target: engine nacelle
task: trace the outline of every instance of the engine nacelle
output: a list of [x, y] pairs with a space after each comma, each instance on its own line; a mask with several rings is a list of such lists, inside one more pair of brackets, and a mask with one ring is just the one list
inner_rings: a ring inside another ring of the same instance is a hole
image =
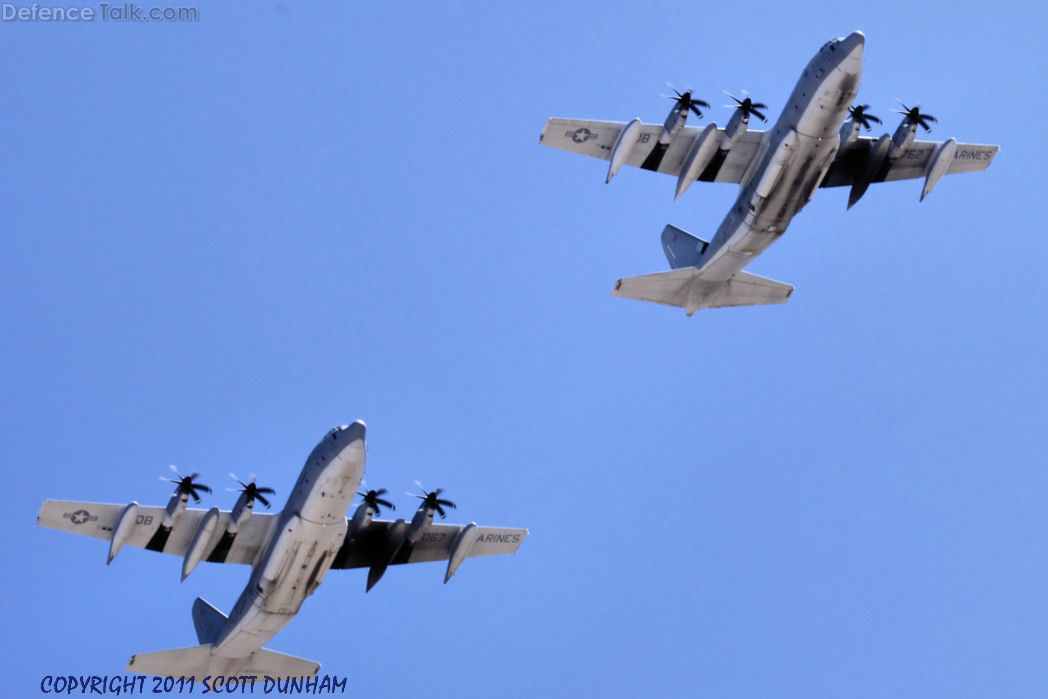
[[685, 126], [689, 111], [687, 107], [683, 106], [678, 102], [668, 115], [663, 125], [663, 129], [658, 142], [665, 145], [669, 144], [680, 132]]
[[220, 514], [219, 508], [213, 506], [202, 518], [187, 550], [184, 559], [182, 569], [182, 582], [193, 572], [199, 562], [210, 552], [211, 540], [216, 528]]
[[929, 161], [926, 172], [925, 182], [920, 199], [922, 201], [932, 190], [940, 178], [945, 174], [953, 160], [957, 149], [957, 141], [951, 138], [939, 146]]
[[355, 511], [353, 516], [350, 521], [347, 534], [347, 538], [351, 533], [359, 531], [369, 525], [373, 517], [373, 510], [366, 502], [362, 502]]
[[107, 565], [111, 563], [118, 553], [130, 534], [136, 523], [138, 514], [139, 507], [138, 503], [133, 501], [127, 505], [121, 513], [113, 530], [110, 542], [110, 546], [108, 554]]
[[861, 124], [849, 116], [842, 125], [839, 131], [840, 146], [845, 147], [855, 142], [859, 137], [861, 128]]
[[696, 137], [684, 162], [676, 187], [675, 200], [679, 198], [702, 173], [714, 156], [720, 141], [719, 131], [716, 123], [711, 123]]
[[727, 152], [734, 144], [748, 129], [749, 115], [744, 109], [737, 109], [730, 119], [725, 128], [725, 133], [720, 145], [720, 150]]
[[446, 584], [456, 572], [458, 568], [469, 555], [476, 540], [472, 535], [473, 530], [477, 527], [476, 523], [471, 523], [462, 528], [452, 546], [444, 582]]
[[917, 126], [917, 122], [911, 121], [909, 117], [905, 117], [896, 130], [891, 141], [891, 148], [889, 154], [889, 158], [896, 159], [902, 155], [905, 150], [915, 138]]
[[170, 530], [178, 520], [187, 507], [189, 494], [176, 491], [169, 501], [165, 508], [165, 516], [162, 522], [161, 526]]
[[407, 536], [407, 542], [412, 544], [416, 543], [421, 536], [422, 531], [432, 525], [434, 517], [434, 508], [428, 506], [423, 503], [417, 510], [412, 520]]
[[254, 498], [248, 498], [247, 493], [242, 492], [235, 504], [231, 513], [231, 517], [226, 529], [226, 532], [230, 534], [236, 534], [241, 526], [251, 515], [253, 511]]
[[639, 118], [635, 118], [624, 127], [620, 133], [612, 150], [611, 160], [606, 178], [606, 183], [610, 183], [610, 180], [616, 175], [622, 164], [626, 162], [636, 144], [638, 135], [640, 131], [642, 123]]

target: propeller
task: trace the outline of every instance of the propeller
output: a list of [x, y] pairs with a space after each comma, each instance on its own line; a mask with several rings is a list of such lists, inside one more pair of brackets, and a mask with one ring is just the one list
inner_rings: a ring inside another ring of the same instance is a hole
[[178, 478], [178, 480], [160, 477], [163, 480], [177, 484], [176, 493], [180, 494], [191, 495], [195, 502], [200, 502], [201, 499], [197, 491], [212, 492], [211, 488], [205, 485], [193, 481], [199, 476], [199, 472], [194, 472], [188, 476], [183, 477], [178, 472], [174, 465], [169, 466]]
[[426, 492], [426, 490], [419, 481], [415, 481], [418, 486], [426, 495], [409, 494], [422, 500], [425, 506], [438, 512], [442, 519], [446, 517], [443, 507], [449, 507], [457, 510], [455, 503], [449, 500], [438, 497], [444, 490], [441, 486], [432, 492]]
[[[766, 123], [767, 118], [760, 110], [769, 108], [763, 103], [754, 103], [748, 95], [744, 99], [740, 99], [729, 93], [725, 92], [736, 104], [732, 105], [725, 105], [725, 106], [742, 110], [745, 116], [755, 115]], [[746, 95], [745, 90], [742, 94]]]
[[871, 130], [870, 122], [881, 124], [882, 120], [872, 114], [868, 114], [864, 111], [871, 105], [865, 104], [849, 107], [849, 113], [854, 122], [864, 127], [867, 131]]
[[248, 501], [255, 500], [259, 501], [269, 509], [271, 503], [263, 496], [266, 494], [274, 494], [275, 490], [268, 487], [258, 487], [256, 481], [256, 476], [252, 473], [251, 483], [245, 483], [238, 478], [234, 473], [229, 473], [230, 477], [241, 485], [241, 489], [226, 489], [232, 491], [244, 493]]
[[358, 492], [357, 494], [361, 496], [366, 504], [374, 511], [376, 515], [381, 514], [380, 506], [386, 507], [391, 510], [395, 510], [395, 506], [389, 501], [380, 497], [388, 492], [385, 488], [376, 490], [372, 489], [366, 493]]
[[903, 114], [908, 121], [913, 124], [918, 124], [925, 129], [926, 132], [931, 132], [931, 128], [928, 126], [927, 122], [937, 123], [937, 118], [928, 114], [922, 114], [919, 110], [920, 105], [916, 104], [913, 108], [908, 107], [900, 101], [900, 105], [906, 110], [892, 110], [898, 113]]
[[699, 117], [703, 116], [701, 112], [696, 105], [709, 108], [709, 104], [703, 100], [692, 97], [692, 90], [686, 90], [683, 94], [667, 82], [667, 84], [675, 93], [676, 97], [667, 95], [668, 98], [676, 100], [677, 104], [687, 110], [691, 111]]

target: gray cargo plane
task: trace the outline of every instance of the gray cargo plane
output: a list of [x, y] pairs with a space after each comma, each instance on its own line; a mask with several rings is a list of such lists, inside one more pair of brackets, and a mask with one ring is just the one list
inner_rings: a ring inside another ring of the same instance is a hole
[[918, 125], [927, 131], [934, 117], [903, 105], [903, 119], [893, 136], [885, 134], [876, 139], [858, 135], [861, 129], [881, 121], [866, 111], [869, 105], [851, 106], [858, 92], [863, 65], [864, 34], [857, 32], [826, 42], [805, 67], [780, 117], [769, 131], [747, 130], [751, 115], [764, 120], [764, 104], [733, 97], [735, 112], [723, 130], [712, 124], [702, 128], [684, 126], [689, 112], [702, 116], [696, 105], [709, 106], [687, 93], [677, 93], [675, 106], [663, 124], [555, 119], [548, 120], [540, 139], [541, 144], [610, 161], [605, 182], [609, 182], [624, 164], [677, 176], [676, 197], [680, 197], [693, 181], [739, 183], [739, 196], [710, 242], [666, 225], [661, 238], [671, 271], [619, 279], [612, 295], [683, 307], [689, 316], [703, 308], [784, 303], [794, 287], [744, 271], [744, 267], [779, 238], [819, 187], [850, 186], [849, 208], [859, 200], [871, 183], [923, 177], [922, 201], [944, 174], [985, 170], [999, 150], [998, 146], [915, 140]]
[[[39, 525], [109, 541], [108, 563], [126, 545], [182, 556], [182, 580], [202, 561], [250, 564], [253, 569], [248, 583], [229, 617], [199, 597], [191, 610], [199, 642], [198, 646], [132, 655], [127, 671], [160, 676], [223, 675], [270, 677], [315, 675], [320, 666], [317, 662], [283, 654], [261, 647], [296, 615], [306, 597], [317, 589], [328, 570], [368, 567], [367, 591], [380, 579], [389, 565], [447, 559], [445, 584], [467, 557], [514, 553], [528, 534], [528, 530], [438, 524], [433, 522], [435, 511], [443, 518], [446, 508], [455, 504], [441, 497], [442, 488], [416, 496], [422, 501], [410, 522], [373, 519], [383, 507], [395, 509], [384, 497], [385, 489], [358, 493], [365, 466], [365, 424], [359, 421], [330, 430], [311, 452], [282, 512], [275, 514], [252, 511], [256, 500], [267, 506], [272, 489], [241, 482], [240, 495], [232, 510], [187, 508], [189, 496], [199, 503], [199, 491], [211, 492], [210, 488], [194, 481], [197, 475], [178, 476], [176, 489], [166, 508], [69, 501], [45, 500], [37, 518]], [[350, 519], [345, 515], [355, 493], [364, 498]]]

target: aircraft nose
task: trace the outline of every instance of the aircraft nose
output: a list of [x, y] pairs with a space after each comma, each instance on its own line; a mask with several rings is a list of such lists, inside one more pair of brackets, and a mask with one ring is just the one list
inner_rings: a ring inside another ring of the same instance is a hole
[[841, 48], [847, 53], [857, 57], [861, 57], [863, 51], [865, 40], [865, 34], [861, 31], [854, 31], [848, 36], [841, 40]]
[[343, 428], [343, 432], [350, 442], [364, 439], [366, 432], [366, 423], [362, 420], [358, 420]]
[[337, 442], [341, 444], [352, 443], [356, 441], [364, 439], [366, 431], [366, 425], [363, 420], [358, 420], [349, 425], [342, 425], [334, 427], [329, 431], [328, 436], [332, 442]]
[[838, 57], [836, 67], [843, 72], [859, 74], [862, 69], [865, 35], [860, 31], [855, 31], [846, 37], [838, 38], [834, 43], [834, 51]]

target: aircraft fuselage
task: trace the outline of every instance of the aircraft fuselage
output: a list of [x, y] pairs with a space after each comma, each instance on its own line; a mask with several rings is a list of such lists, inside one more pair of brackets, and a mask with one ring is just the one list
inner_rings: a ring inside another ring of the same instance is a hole
[[289, 622], [299, 610], [303, 602], [317, 587], [330, 567], [346, 535], [346, 512], [361, 482], [365, 462], [364, 423], [358, 421], [351, 425], [333, 428], [311, 452], [290, 496], [253, 568], [249, 582], [237, 601], [225, 627], [214, 644], [213, 654], [231, 658], [245, 658], [258, 649]]
[[781, 236], [792, 219], [810, 199], [833, 161], [839, 146], [839, 130], [858, 91], [862, 69], [864, 37], [859, 31], [847, 37], [828, 41], [806, 66], [783, 111], [761, 143], [761, 153], [741, 182], [739, 194], [731, 210], [721, 224], [698, 264], [703, 278], [712, 281], [727, 281]]

